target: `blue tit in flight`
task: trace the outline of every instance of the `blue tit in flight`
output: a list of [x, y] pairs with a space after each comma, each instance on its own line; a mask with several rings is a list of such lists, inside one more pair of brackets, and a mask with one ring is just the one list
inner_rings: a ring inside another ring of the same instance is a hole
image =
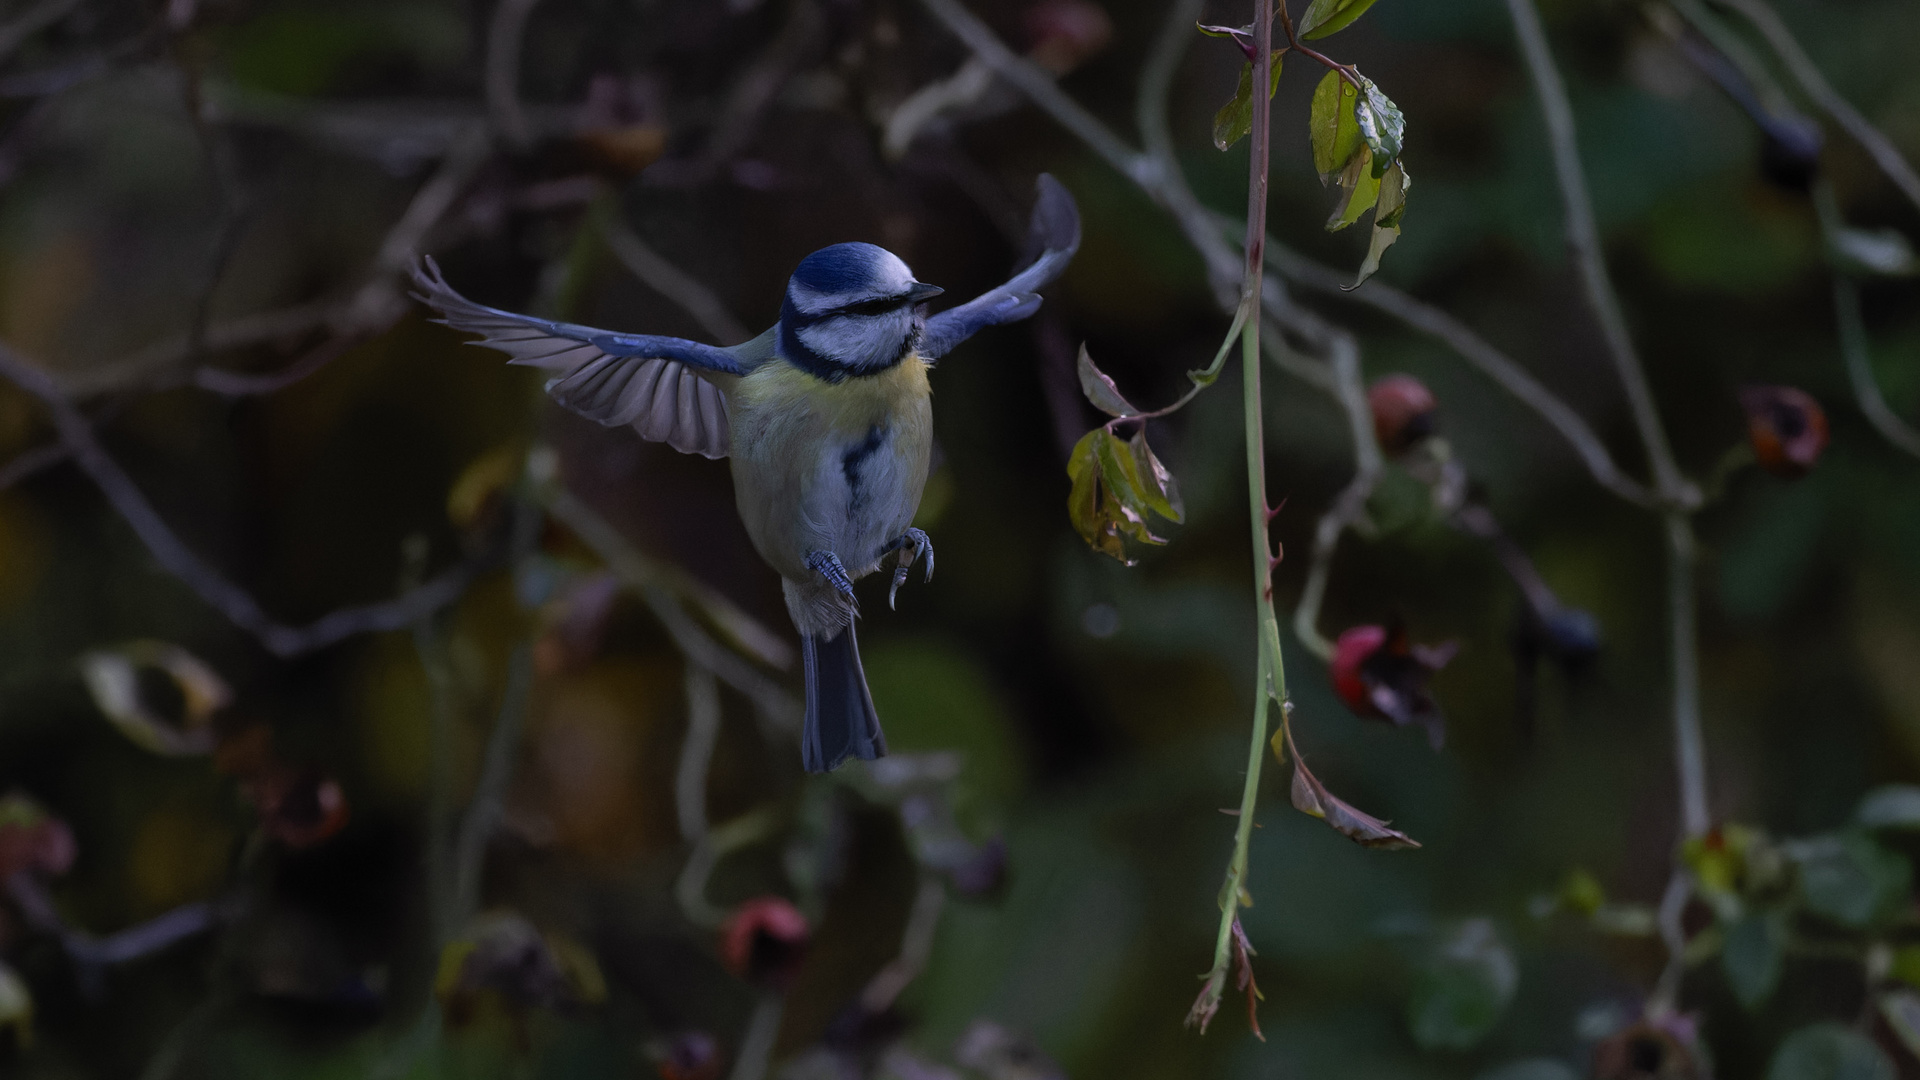
[[965, 304], [928, 316], [925, 303], [943, 290], [917, 281], [902, 259], [872, 244], [842, 242], [803, 259], [787, 284], [778, 323], [751, 341], [725, 349], [678, 338], [618, 333], [506, 312], [474, 303], [452, 290], [431, 258], [413, 268], [416, 296], [456, 329], [480, 335], [476, 342], [550, 374], [545, 390], [562, 406], [606, 426], [630, 426], [643, 438], [711, 458], [730, 457], [738, 511], [757, 552], [782, 578], [787, 608], [802, 637], [806, 706], [801, 755], [807, 771], [824, 773], [851, 757], [870, 760], [885, 754], [885, 741], [856, 648], [854, 582], [894, 560], [890, 605], [914, 561], [924, 557], [927, 578], [933, 571], [933, 547], [925, 532], [912, 526], [929, 470], [932, 436], [929, 371], [938, 360], [982, 328], [1026, 319], [1040, 307], [1037, 290], [1061, 275], [1079, 245], [1080, 223], [1074, 200], [1058, 180], [1041, 175], [1029, 246], [1041, 254], [1007, 282]]

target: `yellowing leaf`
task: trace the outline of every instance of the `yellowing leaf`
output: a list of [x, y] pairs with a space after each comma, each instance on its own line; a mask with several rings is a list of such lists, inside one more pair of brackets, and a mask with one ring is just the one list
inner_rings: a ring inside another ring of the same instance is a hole
[[1076, 529], [1092, 548], [1131, 566], [1133, 560], [1127, 541], [1160, 546], [1167, 542], [1150, 531], [1146, 518], [1150, 512], [1178, 523], [1183, 515], [1172, 477], [1148, 450], [1143, 457], [1136, 455], [1136, 446], [1145, 450], [1144, 437], [1125, 443], [1104, 427], [1089, 432], [1074, 447], [1067, 466], [1070, 480], [1069, 515]]
[[87, 652], [80, 661], [83, 678], [96, 704], [111, 723], [132, 741], [153, 753], [169, 756], [189, 756], [211, 753], [216, 743], [212, 717], [231, 700], [231, 691], [216, 672], [184, 649], [166, 642], [141, 640], [116, 649]]
[[[1216, 115], [1212, 139], [1219, 150], [1226, 151], [1251, 132], [1253, 105], [1252, 95], [1253, 65], [1249, 63], [1242, 68], [1235, 95]], [[1278, 83], [1282, 67], [1282, 53], [1274, 52], [1271, 57], [1271, 74], [1268, 96], [1272, 97]]]
[[1328, 231], [1339, 231], [1353, 224], [1378, 202], [1381, 181], [1372, 172], [1372, 150], [1363, 147], [1349, 162], [1340, 176], [1339, 185], [1346, 195], [1342, 203], [1337, 205], [1326, 226]]
[[1371, 7], [1375, 0], [1313, 0], [1299, 22], [1298, 33], [1301, 38], [1316, 39], [1329, 36], [1350, 24]]
[[1176, 480], [1147, 445], [1144, 425], [1129, 443], [1132, 455], [1138, 467], [1138, 475], [1147, 504], [1154, 512], [1167, 519], [1179, 523], [1184, 522], [1184, 507], [1180, 497]]
[[1122, 418], [1140, 416], [1140, 411], [1124, 399], [1111, 379], [1096, 367], [1084, 343], [1080, 349], [1077, 362], [1077, 372], [1083, 393], [1094, 406], [1109, 415]]
[[1339, 175], [1363, 144], [1355, 113], [1359, 92], [1336, 71], [1328, 71], [1316, 88], [1310, 108], [1309, 131], [1315, 166], [1324, 185]]
[[1386, 173], [1381, 181], [1375, 205], [1374, 219], [1369, 249], [1352, 289], [1357, 287], [1378, 271], [1384, 251], [1397, 240], [1401, 232], [1399, 222], [1404, 212], [1406, 191], [1410, 186], [1410, 180], [1401, 163], [1396, 162]]

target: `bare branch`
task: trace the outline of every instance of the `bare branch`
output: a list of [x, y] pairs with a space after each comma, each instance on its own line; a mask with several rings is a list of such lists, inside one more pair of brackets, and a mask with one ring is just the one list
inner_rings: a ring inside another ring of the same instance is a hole
[[1508, 7], [1545, 121], [1565, 208], [1568, 238], [1590, 305], [1607, 341], [1609, 354], [1626, 391], [1664, 510], [1667, 539], [1668, 596], [1673, 717], [1683, 836], [1701, 835], [1710, 827], [1703, 739], [1699, 711], [1694, 541], [1689, 513], [1700, 504], [1699, 490], [1681, 475], [1665, 436], [1643, 370], [1628, 333], [1621, 307], [1609, 280], [1579, 158], [1572, 109], [1532, 0], [1508, 0]]
[[501, 139], [517, 149], [526, 149], [532, 142], [532, 132], [519, 98], [518, 85], [525, 24], [540, 0], [498, 0], [489, 27], [485, 63], [485, 93], [494, 128]]
[[1859, 407], [1870, 422], [1887, 440], [1906, 452], [1920, 456], [1920, 431], [1909, 425], [1890, 408], [1878, 384], [1872, 366], [1870, 344], [1862, 315], [1858, 285], [1843, 273], [1835, 272], [1833, 286], [1840, 345]]
[[24, 451], [0, 468], [0, 490], [4, 490], [70, 458], [70, 451], [63, 443], [55, 442]]
[[766, 1073], [779, 1031], [784, 1008], [784, 997], [776, 992], [769, 992], [762, 997], [751, 1016], [746, 1029], [741, 1038], [734, 1068], [729, 1075], [729, 1080], [760, 1080]]
[[1149, 156], [1126, 145], [1102, 123], [1059, 88], [1049, 72], [1010, 50], [995, 33], [957, 0], [922, 0], [923, 5], [993, 71], [1027, 95], [1034, 103], [1074, 134], [1118, 171], [1148, 189], [1157, 191], [1161, 179], [1159, 166]]
[[734, 160], [752, 140], [763, 117], [794, 70], [819, 49], [825, 38], [825, 18], [814, 0], [791, 0], [788, 17], [777, 35], [734, 81], [733, 90], [704, 149], [694, 158], [659, 162], [643, 174], [645, 184], [667, 187], [693, 187], [705, 182]]
[[1538, 415], [1575, 451], [1597, 483], [1629, 502], [1644, 506], [1653, 505], [1654, 495], [1644, 486], [1621, 471], [1602, 442], [1585, 420], [1517, 363], [1449, 313], [1398, 290], [1375, 277], [1356, 290], [1345, 290], [1346, 276], [1269, 241], [1268, 263], [1291, 281], [1333, 297], [1368, 306], [1442, 342]]
[[505, 797], [519, 748], [532, 684], [532, 649], [524, 643], [517, 647], [510, 659], [499, 714], [489, 738], [481, 773], [458, 834], [453, 853], [452, 911], [446, 925], [459, 926], [479, 909], [481, 877], [486, 851], [503, 812]]
[[65, 448], [162, 566], [233, 623], [256, 636], [268, 651], [280, 657], [304, 655], [361, 633], [401, 629], [460, 597], [478, 571], [476, 563], [461, 563], [392, 601], [338, 610], [305, 627], [293, 627], [272, 619], [253, 597], [200, 558], [180, 540], [122, 468], [99, 443], [89, 422], [62, 394], [49, 375], [0, 344], [0, 374], [40, 400], [50, 412]]
[[[210, 324], [196, 343], [194, 334], [152, 346], [119, 361], [60, 380], [66, 395], [76, 399], [141, 385], [154, 390], [185, 380], [209, 391], [231, 397], [272, 394], [311, 375], [356, 345], [392, 326], [406, 311], [399, 277], [491, 153], [491, 144], [483, 125], [468, 122], [456, 132], [438, 169], [420, 186], [406, 209], [386, 234], [357, 291], [345, 301], [312, 302]], [[182, 377], [168, 375], [201, 356], [285, 341], [323, 329], [334, 335], [277, 372], [256, 375], [205, 365]]]
[[1808, 96], [1867, 151], [1881, 170], [1916, 207], [1920, 209], [1920, 177], [1894, 144], [1833, 88], [1775, 11], [1762, 0], [1715, 0], [1745, 16], [1761, 34]]
[[1532, 0], [1507, 0], [1508, 8], [1542, 113], [1563, 202], [1567, 242], [1583, 287], [1585, 300], [1599, 325], [1610, 358], [1623, 387], [1661, 499], [1676, 505], [1696, 505], [1699, 494], [1685, 481], [1675, 461], [1621, 307], [1605, 266], [1599, 233], [1579, 155], [1572, 108]]
[[704, 926], [718, 925], [725, 915], [706, 900], [706, 884], [718, 859], [711, 842], [707, 810], [707, 776], [719, 736], [722, 714], [714, 672], [688, 658], [685, 665], [685, 687], [688, 709], [688, 726], [676, 773], [676, 813], [681, 836], [693, 848], [675, 893], [689, 922]]
[[870, 1014], [880, 1013], [892, 1006], [899, 996], [925, 968], [931, 956], [934, 941], [947, 897], [947, 886], [937, 874], [923, 872], [902, 936], [899, 954], [870, 979], [860, 996], [861, 1007]]
[[791, 666], [792, 648], [717, 594], [655, 563], [628, 544], [615, 528], [569, 492], [555, 486], [542, 495], [548, 509], [632, 587], [657, 618], [686, 658], [711, 670], [721, 680], [754, 702], [764, 720], [779, 729], [790, 730], [798, 725], [799, 704], [776, 683], [732, 651], [719, 645], [684, 609], [683, 600], [693, 602], [747, 654], [776, 667]]
[[649, 246], [617, 215], [610, 215], [604, 228], [604, 236], [610, 250], [624, 266], [650, 288], [676, 303], [696, 319], [708, 333], [727, 345], [744, 342], [754, 335], [727, 310], [723, 302], [709, 289]]
[[29, 925], [58, 939], [72, 960], [83, 969], [82, 980], [89, 977], [84, 970], [124, 963], [159, 952], [182, 940], [216, 928], [223, 916], [217, 905], [205, 901], [189, 903], [131, 927], [101, 938], [68, 925], [59, 913], [43, 881], [28, 871], [17, 871], [6, 880], [7, 892]]
[[79, 7], [83, 0], [43, 0], [12, 21], [0, 26], [0, 61], [10, 56], [29, 38], [54, 24]]

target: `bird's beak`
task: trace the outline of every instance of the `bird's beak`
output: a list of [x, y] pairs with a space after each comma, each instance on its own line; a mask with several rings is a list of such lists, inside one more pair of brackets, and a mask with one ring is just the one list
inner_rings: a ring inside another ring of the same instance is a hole
[[907, 294], [910, 301], [916, 304], [942, 294], [945, 290], [939, 286], [916, 282], [910, 286]]

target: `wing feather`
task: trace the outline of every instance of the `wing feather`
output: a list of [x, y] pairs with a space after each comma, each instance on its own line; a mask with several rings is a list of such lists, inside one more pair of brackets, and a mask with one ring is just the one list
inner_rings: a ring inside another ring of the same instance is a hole
[[1005, 283], [967, 303], [928, 318], [919, 354], [930, 360], [937, 359], [985, 327], [1019, 321], [1032, 315], [1041, 305], [1037, 291], [1065, 271], [1080, 243], [1080, 219], [1075, 201], [1065, 187], [1049, 174], [1041, 174], [1038, 180], [1039, 195], [1031, 218], [1029, 246], [1041, 252], [1028, 266]]
[[437, 311], [443, 324], [480, 336], [474, 343], [506, 353], [511, 364], [533, 366], [551, 374], [545, 389], [562, 406], [606, 426], [631, 425], [641, 437], [710, 458], [727, 457], [729, 440], [728, 411], [724, 391], [711, 379], [742, 374], [761, 358], [750, 344], [730, 350], [672, 337], [621, 334], [507, 312], [475, 303], [450, 288], [435, 261], [428, 257], [412, 269], [417, 298]]

